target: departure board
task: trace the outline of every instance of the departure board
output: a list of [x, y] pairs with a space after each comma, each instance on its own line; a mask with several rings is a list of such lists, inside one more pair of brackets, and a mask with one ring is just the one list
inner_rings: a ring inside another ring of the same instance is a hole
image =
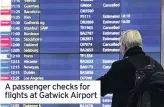
[[[159, 0], [1, 0], [0, 5], [0, 29], [1, 53], [0, 57], [1, 61], [1, 79], [8, 80], [81, 80], [93, 80], [105, 74], [110, 68], [112, 63], [117, 60], [122, 59], [122, 57], [120, 53], [119, 40], [120, 35], [126, 30], [131, 29], [135, 29], [140, 31], [143, 39], [143, 49], [146, 53], [154, 58], [160, 63], [161, 45], [161, 1]], [[12, 104], [2, 106], [4, 107], [111, 107], [112, 101], [112, 93], [102, 98], [102, 103], [97, 105], [87, 104], [73, 105], [75, 104], [50, 104], [32, 105]]]

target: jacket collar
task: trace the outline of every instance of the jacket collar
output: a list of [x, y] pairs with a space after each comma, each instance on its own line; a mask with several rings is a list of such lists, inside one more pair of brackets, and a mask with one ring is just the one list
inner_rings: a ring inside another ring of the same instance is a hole
[[142, 49], [141, 47], [137, 46], [132, 48], [131, 48], [127, 50], [123, 58], [127, 58], [126, 57], [138, 54], [146, 55], [145, 54]]

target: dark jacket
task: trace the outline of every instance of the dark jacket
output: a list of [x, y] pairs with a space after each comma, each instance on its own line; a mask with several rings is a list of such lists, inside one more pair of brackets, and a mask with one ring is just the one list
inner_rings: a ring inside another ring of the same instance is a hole
[[[129, 57], [133, 57], [133, 59], [135, 63], [139, 67], [144, 67], [149, 64], [150, 64], [150, 60], [145, 54], [142, 50], [142, 48], [138, 47], [134, 47], [130, 49], [129, 49], [125, 54], [122, 60], [117, 61], [113, 63], [110, 70], [103, 76], [98, 79], [99, 80], [101, 81], [101, 95], [104, 96], [107, 94], [112, 93], [113, 93], [112, 106], [113, 107], [125, 107], [126, 104], [128, 99], [128, 95], [131, 89], [134, 88], [135, 74], [136, 69], [134, 68], [128, 60]], [[161, 68], [163, 67], [156, 61], [154, 62], [156, 63], [155, 65]]]

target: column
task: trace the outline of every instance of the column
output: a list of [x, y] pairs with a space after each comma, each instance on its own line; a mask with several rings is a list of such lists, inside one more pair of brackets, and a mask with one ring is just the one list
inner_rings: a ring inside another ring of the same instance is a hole
[[[95, 34], [94, 30], [95, 24], [95, 20], [93, 20], [93, 14], [95, 13], [94, 6], [94, 0], [80, 0], [79, 6], [80, 5], [79, 13], [80, 33], [80, 38], [79, 42], [80, 50], [80, 80], [91, 80], [93, 79], [94, 65], [94, 59], [93, 61], [94, 56], [93, 51], [94, 53], [94, 42], [93, 42], [95, 38], [94, 36]], [[93, 107], [93, 104], [80, 104], [80, 107]]]
[[[44, 24], [49, 28], [45, 30], [40, 30], [40, 38], [41, 36], [42, 40], [40, 43], [40, 77], [41, 77], [45, 80], [79, 80], [79, 0], [40, 0], [40, 8], [41, 12], [40, 17], [40, 21], [45, 23]], [[79, 105], [69, 104], [53, 104], [49, 105], [45, 104], [40, 105], [43, 107], [48, 107], [46, 106], [53, 107], [76, 107]]]
[[[47, 1], [40, 1], [40, 9], [42, 10], [40, 16], [40, 21], [42, 22], [46, 25], [48, 29], [44, 30], [40, 30], [40, 36], [42, 39], [40, 46], [41, 52], [40, 50], [41, 67], [40, 69], [41, 75], [45, 77], [45, 79], [57, 80], [58, 79], [65, 79], [67, 80], [68, 78], [73, 79], [78, 79], [79, 72], [76, 70], [79, 70], [78, 52], [79, 50], [79, 36], [78, 32], [79, 30], [78, 13], [79, 8], [78, 1], [76, 0], [64, 1], [66, 0], [58, 0], [54, 1], [50, 0], [45, 0]], [[72, 66], [73, 63], [78, 66]]]
[[12, 9], [11, 13], [12, 17], [11, 23], [12, 27], [11, 32], [11, 41], [12, 39], [11, 48], [11, 71], [12, 79], [15, 80], [21, 80], [24, 78], [21, 75], [22, 70], [21, 65], [21, 56], [23, 56], [19, 53], [21, 53], [21, 44], [22, 46], [21, 39], [22, 41], [21, 36], [21, 7], [20, 0], [12, 0]]
[[[12, 78], [11, 71], [10, 73], [11, 57], [11, 50], [10, 52], [11, 48], [11, 0], [1, 0], [0, 3], [0, 81], [5, 80], [11, 80]], [[12, 106], [9, 104], [1, 104], [1, 106]]]
[[92, 1], [88, 0], [90, 1], [84, 0], [80, 0], [80, 7], [79, 11], [80, 17], [79, 24], [80, 22], [80, 53], [89, 53], [94, 52], [93, 46], [94, 44], [93, 45], [94, 36], [95, 32], [94, 34], [94, 25], [95, 21], [92, 19], [94, 11], [93, 6], [94, 1], [90, 0]]
[[105, 53], [118, 53], [120, 50], [119, 43], [118, 45], [119, 41], [120, 33], [121, 25], [120, 27], [121, 23], [121, 13], [120, 15], [121, 9], [120, 11], [121, 7], [120, 7], [121, 5], [120, 0], [105, 0], [107, 1], [103, 1], [102, 6], [102, 11], [104, 12], [101, 12], [102, 16], [102, 52]]
[[40, 71], [40, 43], [42, 40], [42, 38], [40, 36], [40, 31], [48, 27], [45, 27], [45, 23], [41, 21], [40, 20], [40, 14], [42, 14], [42, 12], [40, 9], [40, 0], [25, 0], [21, 2], [22, 10], [22, 14], [23, 14], [21, 18], [21, 35], [23, 36], [22, 39], [23, 44], [22, 49], [23, 54], [22, 59], [22, 70], [23, 70], [22, 74], [24, 78], [24, 80], [43, 80], [41, 79], [43, 78], [39, 77]]
[[[102, 39], [101, 37], [102, 43], [102, 48], [101, 52], [106, 53], [108, 53], [102, 56], [105, 56], [101, 58], [102, 67], [101, 69], [107, 72], [111, 67], [112, 63], [117, 60], [119, 60], [119, 54], [120, 50], [119, 43], [119, 39], [121, 32], [121, 1], [119, 0], [106, 0], [102, 2], [102, 9], [101, 13], [102, 17]], [[107, 95], [103, 98], [102, 99], [102, 107], [109, 106], [111, 106], [112, 102], [112, 93]], [[112, 87], [111, 85], [110, 87]]]
[[10, 53], [11, 45], [11, 34], [10, 36], [11, 30], [11, 0], [1, 0], [0, 9], [0, 54], [1, 52], [0, 57], [0, 72], [1, 70], [0, 75], [0, 79], [3, 80], [11, 80], [12, 78], [10, 74], [10, 64], [11, 54], [10, 56], [11, 52]]

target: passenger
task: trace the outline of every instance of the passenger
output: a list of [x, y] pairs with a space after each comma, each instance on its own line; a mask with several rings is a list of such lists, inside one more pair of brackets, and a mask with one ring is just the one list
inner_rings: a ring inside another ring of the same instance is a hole
[[[145, 52], [143, 52], [142, 47], [142, 38], [140, 32], [136, 30], [127, 30], [120, 38], [120, 46], [123, 57], [124, 58], [113, 63], [112, 64], [111, 69], [104, 75], [97, 79], [101, 81], [101, 95], [104, 96], [107, 94], [113, 94], [112, 103], [112, 107], [125, 107], [128, 101], [128, 96], [131, 90], [134, 88], [135, 84], [135, 76], [136, 68], [130, 63], [129, 58], [133, 58], [132, 59], [136, 66], [137, 66], [140, 68], [142, 68], [150, 64], [150, 57], [146, 56]], [[161, 65], [156, 61], [154, 60], [156, 67], [163, 69]]]

